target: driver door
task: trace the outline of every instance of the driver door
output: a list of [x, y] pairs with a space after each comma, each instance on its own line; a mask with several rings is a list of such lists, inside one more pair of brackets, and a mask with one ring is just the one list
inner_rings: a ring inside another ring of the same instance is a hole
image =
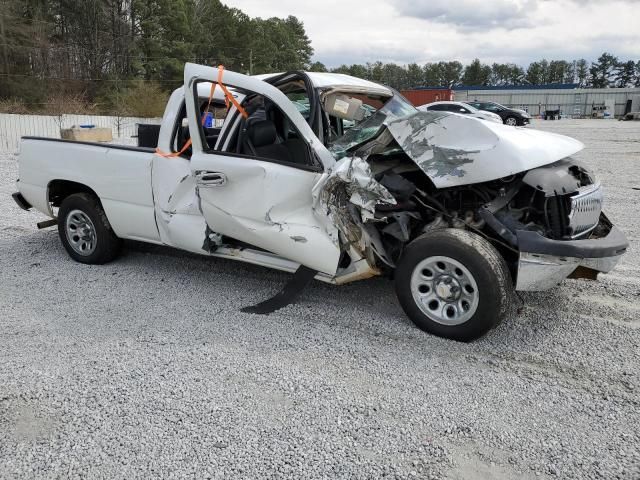
[[[197, 83], [201, 81], [217, 82], [218, 70], [188, 63], [185, 68], [185, 97], [193, 147], [190, 169], [195, 182], [201, 210], [207, 224], [212, 231], [265, 250], [329, 275], [336, 273], [341, 250], [326, 231], [327, 218], [312, 210], [312, 189], [321, 177], [325, 169], [334, 163], [333, 157], [319, 141], [296, 108], [281, 91], [261, 80], [229, 71], [224, 72], [223, 83], [247, 93], [260, 95], [272, 102], [297, 130], [305, 146], [319, 162], [316, 166], [280, 161], [255, 155], [240, 154], [231, 148], [209, 148], [203, 139], [199, 121], [200, 109], [196, 101]], [[227, 138], [237, 133], [243, 123], [239, 121], [229, 121], [221, 135]], [[237, 110], [233, 106], [228, 117], [232, 119]]]

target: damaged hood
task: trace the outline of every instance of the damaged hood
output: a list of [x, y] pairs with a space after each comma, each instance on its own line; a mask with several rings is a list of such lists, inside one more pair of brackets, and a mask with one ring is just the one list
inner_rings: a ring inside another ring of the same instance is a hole
[[519, 128], [483, 121], [479, 119], [444, 112], [418, 111], [417, 113], [398, 119], [389, 119], [384, 124], [398, 144], [431, 180], [437, 188], [465, 185], [489, 181], [508, 176], [552, 163], [572, 155], [581, 150], [584, 146], [581, 142], [566, 136], [530, 129]]

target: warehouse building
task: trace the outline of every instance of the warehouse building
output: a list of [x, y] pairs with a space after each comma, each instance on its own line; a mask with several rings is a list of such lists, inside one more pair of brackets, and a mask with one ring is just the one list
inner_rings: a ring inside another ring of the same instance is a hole
[[577, 84], [550, 84], [546, 85], [498, 86], [493, 87], [483, 86], [456, 86], [451, 89], [416, 88], [402, 92], [409, 100], [418, 105], [429, 102], [418, 103], [414, 100], [422, 100], [422, 91], [429, 92], [430, 95], [439, 90], [441, 100], [450, 99], [444, 97], [452, 97], [457, 101], [492, 101], [509, 107], [523, 109], [533, 116], [542, 115], [545, 110], [560, 110], [565, 117], [584, 118], [595, 116], [612, 115], [619, 117], [630, 111], [640, 111], [640, 88], [578, 88]]
[[618, 117], [623, 115], [628, 111], [640, 111], [640, 88], [577, 88], [577, 84], [552, 84], [550, 85], [494, 87], [454, 87], [454, 93], [456, 101], [491, 101], [515, 108], [520, 108], [535, 116], [540, 115], [546, 110], [560, 110], [564, 116], [579, 118], [589, 117], [607, 112]]

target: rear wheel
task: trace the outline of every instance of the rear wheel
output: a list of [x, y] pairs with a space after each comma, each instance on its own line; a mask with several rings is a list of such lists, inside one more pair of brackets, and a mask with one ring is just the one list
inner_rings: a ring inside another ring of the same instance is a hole
[[444, 229], [426, 234], [411, 242], [406, 248], [396, 270], [396, 293], [405, 312], [418, 327], [430, 333], [447, 338], [462, 341], [470, 341], [481, 336], [499, 324], [507, 315], [513, 300], [513, 286], [507, 266], [503, 258], [491, 244], [479, 235], [460, 229]]
[[112, 260], [119, 254], [122, 242], [114, 233], [98, 200], [92, 195], [85, 193], [76, 193], [63, 200], [58, 212], [58, 230], [61, 241], [70, 256], [75, 260], [81, 263], [94, 264], [102, 264]]

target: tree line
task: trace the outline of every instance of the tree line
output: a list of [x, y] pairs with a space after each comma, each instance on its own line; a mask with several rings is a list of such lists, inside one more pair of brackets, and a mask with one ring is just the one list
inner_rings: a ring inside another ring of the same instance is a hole
[[399, 65], [392, 63], [375, 62], [363, 64], [343, 65], [336, 68], [328, 69], [320, 62], [313, 63], [309, 68], [316, 71], [328, 71], [347, 74], [386, 84], [398, 89], [412, 88], [421, 86], [450, 87], [463, 85], [472, 86], [534, 85], [560, 83], [574, 83], [581, 87], [592, 87], [596, 88], [640, 86], [640, 60], [619, 60], [616, 56], [605, 52], [595, 61], [591, 63], [584, 59], [570, 61], [560, 60], [549, 61], [545, 59], [532, 62], [525, 68], [512, 63], [502, 63], [484, 64], [478, 58], [465, 66], [459, 61], [443, 61], [435, 63]]
[[[143, 96], [154, 102], [149, 92], [170, 91], [182, 83], [184, 61], [210, 65], [224, 64], [228, 69], [249, 73], [273, 72], [304, 68], [309, 65], [313, 50], [302, 23], [295, 17], [262, 19], [250, 17], [238, 9], [228, 7], [216, 0], [0, 0], [0, 99], [17, 99], [29, 108], [56, 103], [49, 97], [67, 96], [95, 104], [102, 111], [124, 108], [122, 102]], [[162, 94], [151, 109], [156, 111], [167, 97]]]
[[168, 92], [182, 84], [184, 61], [210, 65], [224, 64], [228, 69], [253, 74], [301, 69], [346, 73], [401, 89], [419, 86], [496, 85], [558, 83], [577, 83], [582, 87], [640, 86], [640, 61], [623, 60], [604, 52], [593, 64], [581, 59], [572, 61], [558, 60], [533, 62], [525, 68], [515, 64], [484, 64], [478, 58], [466, 66], [457, 61], [402, 65], [381, 62], [347, 65], [329, 69], [319, 62], [312, 62], [313, 48], [301, 21], [292, 15], [286, 18], [253, 18], [216, 0], [0, 0], [0, 111], [24, 112], [38, 110], [55, 113], [59, 110], [104, 113], [118, 113], [144, 116], [161, 114]]

